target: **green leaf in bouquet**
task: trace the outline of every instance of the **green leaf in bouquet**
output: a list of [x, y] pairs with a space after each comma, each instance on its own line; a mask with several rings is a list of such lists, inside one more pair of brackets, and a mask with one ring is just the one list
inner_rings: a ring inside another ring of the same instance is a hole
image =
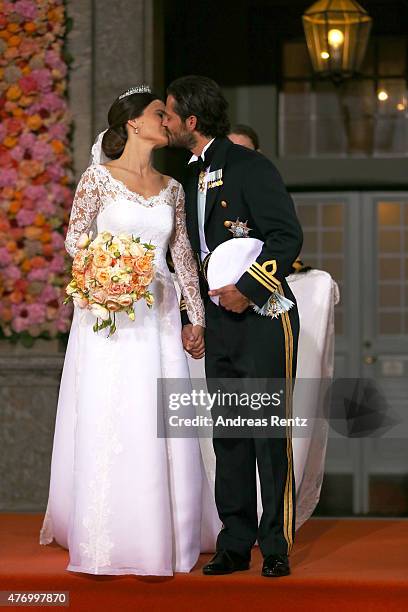
[[143, 246], [148, 250], [154, 250], [156, 248], [155, 245], [154, 245], [150, 243], [143, 243]]
[[116, 329], [116, 325], [113, 323], [110, 327], [108, 337], [109, 337], [115, 333]]

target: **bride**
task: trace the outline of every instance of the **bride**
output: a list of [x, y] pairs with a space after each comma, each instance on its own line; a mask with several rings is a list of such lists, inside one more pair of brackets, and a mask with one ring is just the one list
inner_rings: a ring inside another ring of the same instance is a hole
[[[194, 357], [199, 358], [203, 353], [204, 310], [200, 296], [196, 266], [185, 228], [183, 187], [174, 179], [161, 174], [151, 166], [153, 150], [168, 145], [166, 130], [161, 126], [165, 104], [144, 85], [127, 91], [115, 100], [108, 113], [109, 129], [100, 134], [93, 148], [92, 162], [82, 175], [75, 194], [65, 246], [72, 257], [76, 254], [78, 236], [94, 227], [97, 233], [107, 230], [114, 234], [131, 233], [155, 245], [155, 275], [150, 288], [156, 301], [150, 310], [143, 301], [136, 302], [134, 323], [123, 312], [116, 315], [117, 332], [108, 338], [106, 331], [95, 333], [92, 328], [96, 318], [87, 310], [75, 307], [62, 375], [55, 427], [48, 506], [40, 536], [40, 544], [48, 544], [53, 540], [70, 551], [68, 570], [93, 574], [171, 575], [175, 572], [189, 572], [198, 560], [202, 539], [210, 546], [219, 528], [215, 505], [206, 479], [197, 438], [158, 438], [157, 419], [161, 407], [157, 389], [157, 378], [172, 378], [186, 381], [190, 377], [181, 337], [181, 324], [176, 290], [166, 262], [166, 253], [169, 246], [176, 274], [193, 327], [184, 338], [185, 348], [192, 337], [196, 339]], [[209, 512], [207, 517], [201, 516], [206, 507]], [[203, 524], [208, 533], [201, 533]]]

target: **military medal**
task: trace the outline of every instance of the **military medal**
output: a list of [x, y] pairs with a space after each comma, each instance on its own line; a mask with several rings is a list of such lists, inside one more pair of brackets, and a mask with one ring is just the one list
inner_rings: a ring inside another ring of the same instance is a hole
[[201, 193], [205, 192], [206, 184], [205, 178], [206, 174], [207, 173], [203, 170], [202, 170], [199, 175], [198, 182], [199, 189]]
[[218, 169], [213, 171], [208, 174], [206, 180], [208, 190], [209, 189], [221, 186], [223, 184], [222, 177], [223, 173], [222, 169]]
[[244, 222], [239, 221], [239, 217], [235, 222], [230, 221], [226, 221], [224, 224], [232, 234], [233, 234], [234, 238], [244, 238], [248, 237], [249, 231], [253, 231], [247, 225], [248, 221]]
[[290, 310], [294, 306], [294, 302], [283, 295], [274, 290], [266, 303], [261, 308], [252, 303], [253, 310], [258, 314], [264, 316], [268, 316], [272, 318], [278, 318], [282, 314]]

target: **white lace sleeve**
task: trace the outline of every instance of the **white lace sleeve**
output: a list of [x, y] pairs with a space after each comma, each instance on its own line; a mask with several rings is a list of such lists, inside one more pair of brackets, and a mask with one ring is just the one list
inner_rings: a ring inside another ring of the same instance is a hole
[[179, 185], [176, 201], [175, 210], [175, 224], [172, 236], [169, 245], [172, 258], [178, 283], [187, 308], [187, 312], [190, 322], [194, 325], [198, 325], [205, 326], [205, 319], [204, 306], [201, 298], [199, 284], [197, 264], [188, 238], [186, 227], [185, 209], [184, 204], [185, 200], [184, 191], [181, 185]]
[[66, 250], [73, 258], [77, 251], [76, 243], [81, 234], [90, 230], [93, 221], [98, 213], [100, 202], [97, 175], [94, 168], [90, 165], [82, 175], [75, 192], [65, 244]]

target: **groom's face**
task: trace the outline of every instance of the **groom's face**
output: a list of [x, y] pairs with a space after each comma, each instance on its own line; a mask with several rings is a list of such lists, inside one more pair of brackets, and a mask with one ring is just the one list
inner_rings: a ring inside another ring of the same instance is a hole
[[169, 141], [169, 146], [190, 149], [194, 147], [196, 143], [196, 139], [194, 135], [194, 128], [195, 122], [192, 122], [190, 117], [184, 122], [175, 110], [176, 102], [172, 95], [167, 96], [165, 112], [162, 120], [162, 124], [166, 129]]

